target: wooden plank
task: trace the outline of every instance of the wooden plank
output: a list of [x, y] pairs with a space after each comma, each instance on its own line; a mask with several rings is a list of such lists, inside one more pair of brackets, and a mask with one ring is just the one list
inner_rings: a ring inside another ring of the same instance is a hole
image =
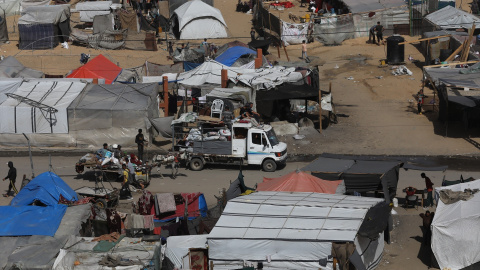
[[459, 46], [445, 61], [448, 62], [452, 61], [457, 54], [462, 50], [463, 46], [463, 44]]
[[472, 61], [459, 62], [444, 64], [432, 65], [428, 66], [424, 66], [424, 68], [429, 68], [445, 66], [459, 65], [463, 64], [467, 64], [476, 63], [480, 62], [480, 60], [470, 60]]
[[450, 37], [452, 35], [442, 35], [444, 36], [439, 36], [435, 37], [425, 38], [412, 41], [407, 41], [399, 43], [398, 45], [402, 45], [407, 44], [418, 42], [430, 40], [435, 39], [446, 37]]
[[459, 59], [462, 61], [466, 61], [468, 60], [468, 56], [470, 51], [470, 47], [471, 41], [472, 40], [475, 29], [475, 24], [473, 24], [471, 29], [470, 30], [469, 37], [465, 46], [465, 48], [463, 58]]

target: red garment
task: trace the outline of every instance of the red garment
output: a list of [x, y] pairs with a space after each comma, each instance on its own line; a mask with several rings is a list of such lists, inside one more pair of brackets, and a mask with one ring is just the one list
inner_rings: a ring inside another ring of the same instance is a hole
[[161, 233], [161, 227], [155, 227], [153, 231], [154, 234], [156, 235], [160, 235]]
[[152, 193], [147, 190], [143, 190], [143, 194], [142, 195], [139, 199], [138, 204], [138, 214], [143, 215], [150, 215], [151, 212], [154, 205], [154, 199]]
[[425, 181], [427, 190], [428, 192], [433, 191], [433, 184], [430, 179], [429, 177], [425, 177]]
[[136, 165], [140, 165], [143, 163], [135, 156], [136, 155], [132, 153], [131, 155], [130, 153], [130, 162], [136, 164]]

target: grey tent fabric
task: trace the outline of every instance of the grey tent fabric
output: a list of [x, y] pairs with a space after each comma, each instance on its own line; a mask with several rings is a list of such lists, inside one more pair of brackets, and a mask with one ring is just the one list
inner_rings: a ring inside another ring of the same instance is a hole
[[0, 62], [0, 78], [41, 78], [45, 75], [43, 72], [28, 68], [19, 62], [14, 56], [9, 56]]
[[5, 14], [4, 13], [1, 17], [0, 15], [0, 44], [3, 43], [7, 42], [9, 40], [8, 33], [6, 18]]
[[174, 116], [170, 116], [172, 117], [163, 117], [159, 118], [149, 119], [153, 126], [162, 137], [167, 138], [172, 138], [172, 131], [171, 124], [174, 118]]
[[451, 6], [447, 6], [426, 16], [425, 15], [425, 19], [440, 27], [445, 29], [466, 28], [470, 28], [474, 22], [476, 24], [480, 24], [480, 19], [474, 15], [468, 13], [464, 11]]
[[161, 65], [146, 61], [145, 66], [145, 75], [148, 76], [160, 76], [166, 73], [180, 73], [184, 72], [183, 64], [182, 62], [178, 62], [172, 65]]
[[35, 6], [29, 7], [22, 12], [23, 16], [19, 17], [18, 24], [58, 24], [67, 20], [70, 18], [70, 5], [50, 5], [48, 6]]
[[322, 179], [327, 180], [339, 180], [342, 173], [351, 167], [356, 162], [353, 160], [343, 160], [330, 158], [320, 157], [300, 170], [305, 171], [309, 171], [313, 175]]
[[449, 166], [441, 166], [433, 165], [429, 166], [424, 164], [420, 164], [409, 162], [405, 162], [402, 167], [403, 169], [407, 170], [409, 169], [423, 171], [444, 171], [449, 168], [447, 167]]
[[399, 7], [406, 5], [404, 1], [402, 0], [342, 0], [348, 7], [352, 13], [357, 13], [373, 11]]
[[96, 15], [93, 19], [93, 34], [99, 34], [104, 32], [107, 30], [113, 31], [113, 21], [112, 14], [107, 14], [103, 15]]

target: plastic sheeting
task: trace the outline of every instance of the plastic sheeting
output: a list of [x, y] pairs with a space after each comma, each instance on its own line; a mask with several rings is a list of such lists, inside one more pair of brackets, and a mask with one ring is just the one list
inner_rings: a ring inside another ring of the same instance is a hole
[[0, 117], [1, 121], [0, 128], [0, 133], [69, 133], [67, 108], [70, 104], [82, 91], [85, 87], [87, 83], [76, 81], [72, 81], [60, 79], [58, 80], [35, 80], [23, 81], [19, 87], [16, 79], [11, 80], [5, 80], [0, 84], [11, 84], [10, 92], [14, 86], [18, 86], [12, 93], [21, 97], [24, 97], [39, 103], [45, 105], [55, 108], [58, 112], [50, 113], [37, 107], [10, 97], [5, 99], [0, 105]]
[[[238, 197], [229, 201], [222, 215], [208, 237], [209, 257], [213, 262], [215, 269], [233, 269], [247, 261], [263, 261], [264, 269], [316, 269], [320, 267], [318, 261], [331, 254], [331, 242], [354, 242], [357, 238], [357, 233], [368, 210], [383, 200], [373, 198], [313, 193], [259, 192]], [[367, 250], [368, 241], [363, 241], [365, 245], [358, 245], [357, 249], [367, 267], [380, 260], [383, 249], [383, 239], [379, 238], [368, 247], [369, 252], [363, 252], [362, 248]], [[330, 264], [326, 269], [332, 269]], [[268, 257], [271, 262], [266, 262]]]
[[242, 46], [236, 46], [234, 47], [228, 48], [227, 50], [220, 55], [215, 58], [215, 61], [227, 66], [232, 66], [238, 59], [244, 55], [255, 55], [255, 57], [257, 53], [253, 50]]
[[[473, 198], [467, 201], [460, 201], [450, 204], [444, 204], [441, 200], [437, 200], [437, 206], [436, 211], [432, 225], [432, 250], [441, 269], [448, 268], [454, 270], [462, 269], [475, 263], [480, 261], [480, 246], [477, 244], [480, 240], [480, 214], [478, 210], [480, 203], [480, 193], [476, 193]], [[463, 191], [466, 189], [480, 189], [480, 180], [444, 187], [435, 187], [435, 197], [438, 198], [440, 190], [448, 189], [454, 191]]]
[[406, 4], [404, 0], [342, 0], [352, 13], [356, 13], [367, 12], [386, 9], [391, 8], [405, 6]]
[[284, 43], [286, 47], [287, 46], [291, 44], [300, 44], [305, 40], [307, 40], [308, 25], [310, 24], [306, 23], [300, 24], [289, 23], [282, 21], [282, 28], [281, 39]]
[[424, 18], [436, 25], [442, 29], [468, 28], [470, 28], [474, 22], [476, 26], [480, 23], [479, 18], [472, 14], [470, 14], [464, 11], [451, 6], [447, 6], [428, 15]]
[[110, 6], [112, 5], [112, 1], [89, 1], [87, 2], [81, 2], [76, 4], [76, 10], [80, 12], [80, 21], [85, 22], [93, 22], [94, 17], [98, 15], [105, 15], [110, 14]]
[[70, 16], [70, 5], [54, 5], [52, 6], [34, 6], [26, 8], [22, 13], [23, 15], [19, 18], [18, 23], [19, 24], [58, 24], [67, 20], [69, 20]]
[[56, 205], [47, 207], [37, 206], [0, 206], [0, 236], [14, 236], [37, 235], [53, 236], [58, 228], [67, 208], [67, 205]]
[[22, 64], [13, 56], [9, 56], [0, 62], [0, 77], [3, 78], [41, 78], [45, 75], [43, 72], [32, 69], [26, 67]]
[[[178, 18], [179, 28], [182, 32], [185, 26], [190, 23], [194, 20], [198, 18], [210, 17], [214, 18], [225, 26], [226, 26], [223, 16], [220, 10], [213, 7], [199, 0], [194, 0], [186, 3], [181, 6], [174, 11]], [[200, 28], [207, 28], [208, 25], [201, 25]]]
[[20, 14], [20, 0], [5, 0], [0, 2], [0, 10], [2, 10], [2, 13], [0, 13], [3, 17], [3, 11], [5, 12], [5, 16], [17, 15]]
[[268, 178], [264, 177], [263, 182], [258, 184], [257, 189], [259, 191], [274, 191], [297, 192], [313, 192], [320, 193], [335, 194], [338, 186], [343, 180], [331, 181], [323, 180], [321, 179], [301, 171], [295, 171], [281, 177], [275, 178]]
[[101, 54], [91, 60], [86, 64], [82, 66], [77, 69], [72, 71], [73, 72], [66, 77], [68, 78], [90, 78], [105, 79], [105, 84], [112, 84], [118, 76], [122, 70], [122, 69], [109, 60]]
[[[188, 259], [189, 249], [194, 248], [208, 249], [207, 242], [207, 236], [209, 236], [205, 234], [203, 235], [199, 235], [177, 236], [171, 236], [167, 238], [167, 246], [165, 250], [165, 255], [174, 265], [180, 269], [189, 269]], [[187, 264], [184, 263], [186, 258]]]
[[74, 201], [78, 200], [77, 194], [59, 176], [52, 172], [44, 172], [36, 177], [23, 188], [20, 191], [12, 200], [10, 204], [12, 206], [20, 206], [31, 205], [34, 201], [38, 201], [48, 206], [52, 206], [57, 205], [61, 194], [66, 199], [70, 201]]

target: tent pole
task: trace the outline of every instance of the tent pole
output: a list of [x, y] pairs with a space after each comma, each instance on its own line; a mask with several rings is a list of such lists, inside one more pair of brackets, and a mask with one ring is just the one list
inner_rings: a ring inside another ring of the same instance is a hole
[[168, 107], [169, 100], [168, 93], [168, 78], [167, 76], [163, 76], [163, 83], [164, 105], [164, 113], [165, 117], [167, 117], [169, 116]]

